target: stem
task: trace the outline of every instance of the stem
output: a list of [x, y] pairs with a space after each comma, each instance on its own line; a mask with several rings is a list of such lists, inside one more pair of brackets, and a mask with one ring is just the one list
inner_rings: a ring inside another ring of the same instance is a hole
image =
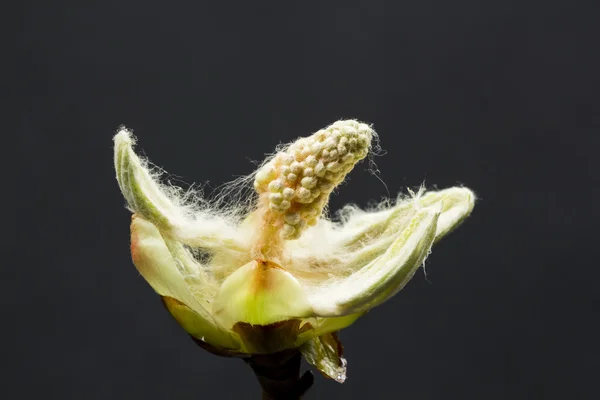
[[[232, 351], [219, 349], [209, 344], [190, 335], [190, 337], [198, 346], [207, 351], [216, 355], [226, 357], [242, 358], [252, 369], [258, 380], [262, 390], [262, 400], [299, 400], [312, 385], [314, 381], [313, 373], [306, 371], [300, 378], [300, 369], [302, 357], [299, 349], [289, 349], [274, 353], [252, 355], [244, 353], [239, 353]], [[291, 321], [287, 321], [293, 327], [296, 325]]]
[[258, 380], [262, 390], [262, 400], [296, 400], [301, 399], [302, 395], [308, 390], [313, 383], [314, 379], [312, 374], [309, 370], [300, 377], [301, 354], [297, 349], [293, 349], [271, 354], [256, 355], [243, 359], [252, 369]]

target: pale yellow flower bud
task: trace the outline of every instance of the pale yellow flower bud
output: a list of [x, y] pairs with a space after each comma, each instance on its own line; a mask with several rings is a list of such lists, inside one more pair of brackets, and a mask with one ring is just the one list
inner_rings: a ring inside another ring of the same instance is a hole
[[268, 197], [268, 207], [274, 215], [270, 221], [276, 220], [282, 227], [280, 233], [284, 239], [297, 239], [306, 227], [314, 225], [321, 214], [333, 189], [343, 181], [347, 173], [361, 160], [367, 156], [374, 133], [370, 126], [354, 120], [336, 122], [308, 137], [299, 139], [277, 154], [256, 173], [254, 187], [260, 195]]

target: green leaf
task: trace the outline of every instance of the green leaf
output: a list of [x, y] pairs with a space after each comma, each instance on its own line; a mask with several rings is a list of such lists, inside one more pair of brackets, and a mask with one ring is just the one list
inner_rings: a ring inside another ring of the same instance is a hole
[[413, 217], [408, 225], [396, 238], [384, 254], [351, 275], [312, 293], [310, 299], [317, 316], [325, 317], [342, 316], [367, 311], [387, 300], [404, 287], [423, 263], [430, 250], [435, 237], [437, 222], [440, 212], [440, 205], [419, 210]]
[[273, 262], [265, 261], [251, 261], [234, 272], [224, 281], [213, 304], [213, 314], [218, 321], [228, 328], [239, 322], [248, 323], [254, 325], [267, 325], [286, 320], [313, 316], [313, 311], [306, 293], [296, 278]]

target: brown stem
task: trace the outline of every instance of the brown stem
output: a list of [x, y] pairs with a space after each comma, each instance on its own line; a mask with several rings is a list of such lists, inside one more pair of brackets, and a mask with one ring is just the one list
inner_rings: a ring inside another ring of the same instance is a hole
[[271, 354], [256, 355], [243, 359], [252, 369], [256, 376], [262, 389], [262, 400], [296, 400], [301, 399], [302, 395], [308, 390], [313, 383], [314, 379], [312, 374], [309, 370], [300, 377], [301, 354], [298, 350], [294, 349]]
[[[190, 335], [191, 339], [200, 347], [216, 355], [227, 357], [241, 358], [251, 367], [257, 378], [261, 387], [263, 400], [299, 400], [312, 385], [315, 379], [311, 372], [307, 370], [300, 378], [300, 369], [302, 357], [299, 349], [290, 349], [274, 353], [254, 354], [240, 353], [228, 350], [219, 349]], [[259, 333], [263, 335], [256, 343], [262, 343], [263, 350], [267, 350], [269, 346], [265, 346], [266, 342], [273, 344], [273, 335], [267, 335], [274, 329], [276, 333], [280, 329], [298, 329], [297, 321], [288, 321], [284, 324], [276, 324], [266, 327], [254, 327], [239, 323], [239, 327], [242, 333], [247, 335], [253, 333], [257, 328]]]

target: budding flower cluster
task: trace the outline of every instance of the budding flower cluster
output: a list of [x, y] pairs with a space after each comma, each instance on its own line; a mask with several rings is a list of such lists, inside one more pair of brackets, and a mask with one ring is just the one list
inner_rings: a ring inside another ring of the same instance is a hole
[[333, 189], [343, 181], [347, 173], [368, 154], [374, 132], [368, 125], [354, 120], [336, 122], [328, 127], [317, 132], [309, 137], [299, 139], [283, 151], [279, 152], [256, 173], [254, 185], [257, 192], [268, 199], [269, 210], [282, 222], [281, 236], [285, 239], [296, 239], [307, 226], [315, 225], [324, 208]]
[[475, 203], [475, 194], [467, 188], [457, 187], [399, 197], [369, 210], [346, 206], [340, 221], [319, 220], [333, 189], [340, 184], [355, 164], [367, 156], [376, 135], [369, 125], [352, 120], [337, 122], [309, 137], [295, 141], [269, 158], [253, 176], [258, 197], [244, 198], [246, 188], [234, 183], [225, 190], [234, 190], [234, 201], [224, 207], [221, 198], [212, 201], [160, 182], [158, 174], [134, 150], [134, 136], [124, 127], [114, 137], [114, 162], [117, 181], [133, 217], [131, 221], [131, 253], [134, 264], [143, 277], [162, 298], [166, 307], [179, 323], [201, 346], [219, 354], [238, 356], [275, 353], [295, 348], [322, 373], [341, 383], [345, 379], [346, 365], [336, 332], [352, 324], [365, 313], [388, 300], [406, 285], [428, 256], [433, 245], [463, 222], [470, 215]]

